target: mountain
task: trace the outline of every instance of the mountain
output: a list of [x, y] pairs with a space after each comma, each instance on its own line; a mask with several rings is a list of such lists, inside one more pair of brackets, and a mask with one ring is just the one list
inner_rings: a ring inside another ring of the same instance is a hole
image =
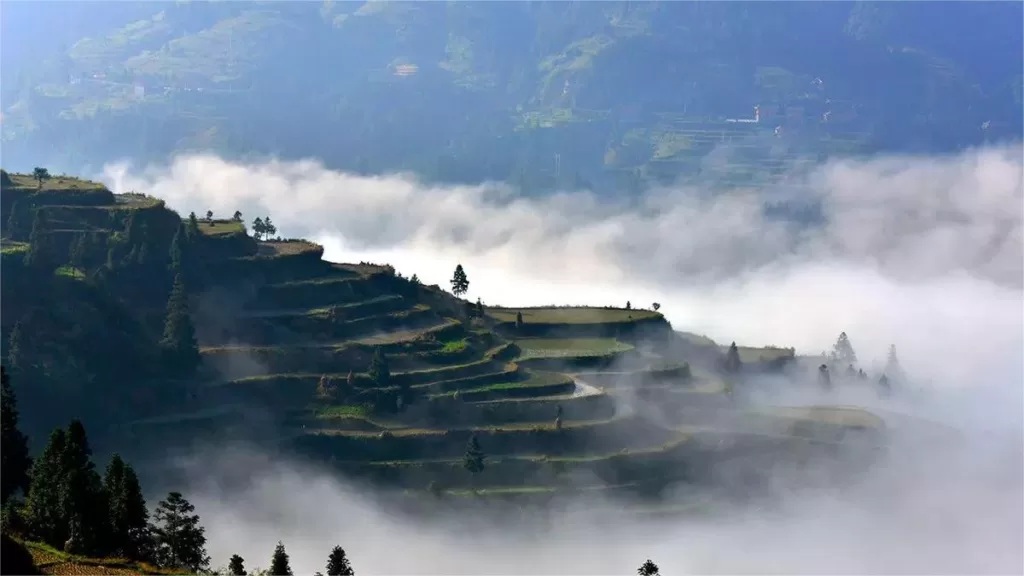
[[174, 151], [209, 150], [227, 156], [320, 157], [331, 167], [368, 172], [411, 170], [432, 181], [507, 180], [530, 192], [560, 187], [637, 188], [648, 181], [709, 174], [724, 182], [757, 183], [794, 158], [879, 151], [951, 151], [993, 140], [1021, 137], [1021, 7], [1020, 3], [941, 2], [887, 3], [653, 2], [449, 2], [183, 3], [100, 3], [64, 11], [47, 4], [3, 5], [5, 48], [2, 72], [3, 141], [6, 165], [27, 170], [38, 164], [65, 171], [96, 170], [110, 160], [162, 161]]
[[[37, 450], [49, 431], [75, 417], [82, 420], [98, 453], [121, 452], [155, 478], [168, 478], [168, 458], [152, 456], [201, 441], [244, 439], [267, 451], [308, 458], [350, 477], [425, 494], [516, 496], [537, 501], [588, 489], [652, 499], [673, 484], [716, 484], [719, 472], [749, 467], [754, 474], [768, 461], [811, 456], [850, 445], [843, 438], [876, 437], [884, 423], [867, 411], [832, 407], [772, 408], [745, 402], [744, 379], [767, 372], [816, 375], [821, 360], [796, 358], [791, 348], [727, 348], [676, 331], [657, 310], [626, 308], [495, 308], [472, 303], [379, 264], [337, 264], [322, 260], [322, 247], [300, 240], [256, 239], [240, 221], [182, 218], [156, 198], [112, 194], [100, 184], [62, 176], [35, 182], [28, 175], [4, 174], [3, 212], [12, 215], [3, 225], [2, 334], [23, 428]], [[471, 437], [487, 461], [480, 471], [465, 464]], [[590, 478], [587, 486], [570, 489], [565, 475]]]

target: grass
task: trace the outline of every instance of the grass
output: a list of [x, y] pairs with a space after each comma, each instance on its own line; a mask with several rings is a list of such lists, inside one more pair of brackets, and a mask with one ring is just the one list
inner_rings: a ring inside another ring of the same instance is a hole
[[81, 280], [83, 280], [87, 277], [81, 269], [65, 265], [56, 269], [55, 273], [56, 275]]
[[546, 324], [593, 324], [628, 322], [662, 317], [659, 313], [650, 310], [585, 307], [539, 307], [535, 308], [487, 308], [487, 314], [500, 321], [509, 322], [515, 322], [517, 313], [522, 313], [523, 323]]
[[806, 407], [779, 407], [770, 409], [767, 413], [782, 417], [847, 427], [880, 428], [884, 426], [884, 421], [876, 415], [862, 408], [838, 406], [810, 406]]
[[127, 575], [150, 574], [176, 574], [182, 571], [159, 568], [146, 563], [137, 562], [122, 558], [92, 558], [68, 554], [41, 543], [29, 541], [20, 541], [30, 553], [36, 566], [43, 574], [66, 575]]
[[30, 247], [28, 243], [12, 241], [4, 238], [0, 244], [0, 251], [4, 254], [12, 254], [27, 253]]
[[199, 224], [199, 229], [201, 233], [207, 236], [223, 236], [241, 233], [245, 233], [245, 226], [243, 222], [231, 220], [215, 220], [211, 222], [201, 221]]
[[21, 188], [29, 188], [33, 190], [52, 191], [74, 190], [85, 191], [95, 191], [106, 190], [106, 186], [101, 183], [68, 176], [63, 176], [51, 175], [51, 178], [43, 181], [41, 189], [39, 184], [32, 175], [28, 174], [9, 173], [13, 186]]
[[634, 347], [611, 338], [552, 339], [538, 338], [529, 338], [514, 341], [521, 349], [520, 359], [601, 356], [613, 353], [631, 351]]
[[259, 243], [259, 255], [264, 256], [287, 256], [317, 252], [322, 253], [323, 247], [315, 243], [303, 240], [289, 240], [287, 241], [268, 241]]
[[[793, 356], [795, 352], [791, 349], [771, 346], [758, 347], [737, 346], [741, 361], [745, 363], [752, 363], [765, 361], [769, 361], [784, 357]], [[719, 347], [724, 354], [729, 348], [728, 347]]]

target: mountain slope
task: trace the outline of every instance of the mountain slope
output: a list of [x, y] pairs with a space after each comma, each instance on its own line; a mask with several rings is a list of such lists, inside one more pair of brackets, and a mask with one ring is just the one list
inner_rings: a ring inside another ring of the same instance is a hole
[[[323, 157], [331, 166], [368, 171], [410, 169], [441, 180], [508, 179], [529, 189], [628, 182], [638, 169], [640, 178], [669, 178], [701, 169], [699, 159], [724, 143], [736, 150], [736, 173], [764, 174], [786, 157], [874, 150], [948, 150], [1021, 134], [1021, 6], [1013, 3], [874, 4], [870, 3], [519, 3], [373, 3], [198, 3], [152, 4], [152, 15], [117, 28], [100, 29], [44, 63], [27, 55], [4, 70], [3, 127], [6, 158], [28, 169], [31, 160], [74, 170], [126, 155], [139, 160], [161, 159], [174, 150], [211, 149], [226, 155], [267, 154]], [[727, 123], [726, 118], [752, 119], [759, 104], [761, 123]]]

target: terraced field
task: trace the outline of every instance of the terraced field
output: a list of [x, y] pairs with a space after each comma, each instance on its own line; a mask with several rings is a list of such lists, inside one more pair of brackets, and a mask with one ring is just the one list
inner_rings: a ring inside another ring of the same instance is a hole
[[[199, 222], [198, 262], [203, 288], [189, 296], [203, 363], [201, 387], [187, 399], [161, 404], [130, 425], [130, 436], [142, 446], [149, 433], [183, 440], [238, 428], [257, 429], [285, 448], [334, 465], [343, 473], [421, 493], [533, 496], [596, 489], [641, 493], [690, 478], [695, 465], [710, 466], [719, 459], [732, 460], [770, 438], [772, 450], [786, 451], [786, 437], [805, 446], [823, 427], [831, 430], [876, 428], [870, 418], [818, 409], [758, 412], [738, 406], [732, 392], [735, 383], [718, 371], [722, 347], [709, 340], [677, 334], [656, 310], [574, 307], [477, 308], [438, 289], [411, 282], [386, 265], [330, 263], [322, 260], [323, 247], [302, 240], [254, 242], [240, 221]], [[125, 235], [134, 216], [142, 213], [150, 229], [172, 237], [182, 221], [158, 200], [140, 195], [116, 196], [103, 189], [79, 188], [50, 200], [26, 189], [60, 228], [52, 232], [69, 243], [86, 235]], [[472, 473], [462, 466], [468, 443], [475, 437], [486, 459], [482, 472]], [[768, 363], [792, 350], [743, 348], [744, 361]], [[23, 230], [1, 245], [6, 259], [26, 251]], [[84, 273], [67, 266], [58, 272], [78, 279]], [[159, 322], [165, 304], [157, 299], [152, 314]], [[722, 445], [721, 438], [732, 433], [739, 439]]]

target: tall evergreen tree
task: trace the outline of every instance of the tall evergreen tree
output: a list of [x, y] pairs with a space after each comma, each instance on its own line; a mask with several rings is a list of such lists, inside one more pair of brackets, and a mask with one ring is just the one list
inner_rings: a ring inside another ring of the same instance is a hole
[[29, 249], [25, 259], [27, 265], [43, 273], [52, 271], [56, 266], [56, 259], [52, 251], [51, 238], [47, 231], [48, 221], [43, 210], [36, 209], [29, 238]]
[[732, 342], [727, 352], [724, 362], [724, 367], [727, 372], [732, 373], [738, 373], [742, 367], [742, 363], [736, 343]]
[[194, 239], [198, 237], [200, 233], [198, 219], [194, 212], [190, 212], [187, 223], [186, 228], [186, 232], [189, 239]]
[[842, 332], [839, 336], [836, 343], [833, 348], [832, 358], [834, 362], [840, 365], [855, 365], [857, 362], [857, 357], [846, 333]]
[[481, 448], [476, 434], [474, 433], [468, 441], [466, 451], [463, 457], [463, 467], [475, 476], [484, 470], [485, 466], [484, 461], [486, 457]]
[[133, 558], [141, 558], [144, 554], [148, 532], [148, 512], [135, 471], [117, 454], [114, 454], [106, 469], [104, 480], [104, 489], [108, 497], [109, 535], [108, 550]]
[[178, 492], [171, 492], [164, 501], [160, 502], [155, 512], [156, 525], [154, 529], [157, 548], [157, 556], [161, 564], [169, 567], [187, 569], [195, 572], [207, 568], [210, 562], [205, 547], [206, 543], [205, 530], [199, 523], [199, 516], [194, 513], [195, 508]]
[[185, 288], [181, 273], [177, 274], [174, 283], [168, 302], [163, 337], [160, 343], [173, 365], [175, 371], [184, 374], [192, 373], [198, 365], [200, 360], [194, 328], [190, 316]]
[[2, 488], [2, 502], [6, 503], [9, 497], [13, 495], [18, 489], [25, 491], [29, 488], [29, 472], [32, 463], [29, 455], [27, 438], [18, 428], [19, 417], [16, 396], [10, 384], [9, 377], [5, 366], [0, 366], [0, 386], [2, 386], [2, 396], [0, 396], [0, 426], [2, 430], [0, 437], [0, 488]]
[[63, 460], [66, 442], [66, 431], [60, 428], [52, 431], [47, 444], [42, 453], [32, 465], [30, 486], [26, 504], [26, 523], [32, 535], [51, 546], [61, 546], [67, 537], [67, 524], [61, 504], [61, 497], [63, 478]]
[[888, 375], [898, 381], [904, 377], [904, 372], [897, 355], [895, 345], [890, 345], [890, 346], [887, 358], [887, 362], [884, 371]]
[[346, 556], [344, 549], [340, 546], [335, 546], [330, 553], [326, 568], [326, 572], [327, 576], [354, 576], [354, 572], [349, 560]]
[[106, 539], [106, 500], [101, 479], [91, 459], [92, 453], [84, 426], [77, 418], [69, 423], [66, 433], [66, 439], [62, 461], [62, 480], [61, 499], [62, 515], [68, 523], [69, 531], [76, 551], [97, 551]]
[[374, 351], [368, 373], [369, 377], [374, 383], [375, 387], [382, 388], [390, 386], [391, 380], [391, 375], [386, 355], [381, 347], [377, 346]]
[[455, 269], [452, 279], [450, 281], [452, 288], [452, 292], [455, 296], [459, 297], [463, 295], [468, 291], [469, 285], [469, 280], [461, 264], [458, 264]]
[[244, 567], [244, 559], [236, 553], [230, 557], [228, 569], [232, 576], [246, 576], [246, 571]]
[[289, 557], [282, 542], [278, 541], [271, 561], [271, 565], [268, 574], [272, 576], [292, 576], [293, 573], [289, 564]]
[[184, 225], [179, 226], [172, 240], [169, 252], [171, 270], [176, 274], [182, 273], [182, 261], [184, 257], [184, 245], [186, 241], [187, 235]]

